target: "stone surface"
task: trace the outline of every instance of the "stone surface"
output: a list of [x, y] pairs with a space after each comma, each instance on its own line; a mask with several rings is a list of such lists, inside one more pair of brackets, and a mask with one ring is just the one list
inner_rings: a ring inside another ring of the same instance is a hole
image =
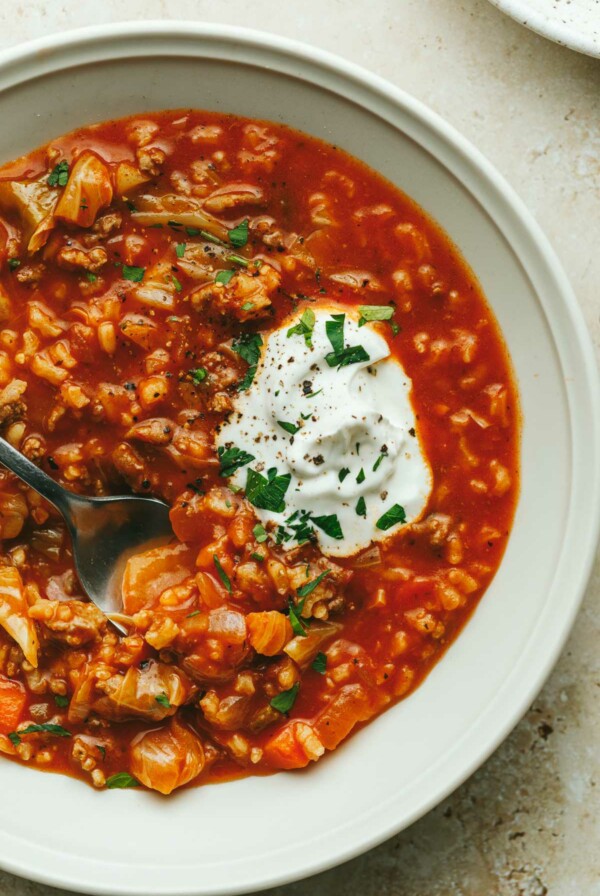
[[[278, 0], [181, 0], [176, 4], [162, 0], [25, 0], [2, 0], [0, 7], [0, 46], [84, 24], [143, 18], [186, 18], [258, 27], [304, 40], [341, 54], [381, 74], [429, 104], [472, 140], [512, 183], [543, 226], [568, 272], [597, 346], [600, 350], [600, 253], [598, 249], [598, 223], [600, 219], [600, 63], [554, 45], [517, 25], [483, 0], [303, 0], [299, 3], [283, 3]], [[562, 658], [543, 691], [519, 726], [489, 761], [448, 800], [408, 830], [357, 860], [308, 881], [272, 891], [277, 896], [497, 896], [600, 896], [600, 566], [598, 562], [586, 599]], [[0, 896], [38, 896], [60, 892], [0, 873]]]

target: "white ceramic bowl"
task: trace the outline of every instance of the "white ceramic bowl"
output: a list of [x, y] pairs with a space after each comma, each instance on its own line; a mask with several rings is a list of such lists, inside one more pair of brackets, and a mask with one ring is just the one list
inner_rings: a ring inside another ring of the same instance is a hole
[[596, 0], [490, 0], [494, 5], [523, 25], [557, 43], [591, 56], [600, 56], [600, 3]]
[[591, 568], [599, 525], [600, 428], [598, 380], [590, 341], [569, 285], [543, 235], [517, 197], [481, 155], [435, 115], [396, 88], [344, 61], [272, 36], [229, 28], [183, 24], [150, 23], [99, 28], [55, 37], [5, 53], [0, 60], [0, 157], [7, 160], [76, 126], [126, 114], [171, 107], [210, 108], [284, 122], [335, 143], [372, 165], [418, 201], [448, 231], [478, 276], [503, 329], [518, 376], [525, 422], [522, 446], [522, 490], [513, 532], [501, 569], [467, 627], [417, 692], [368, 726], [334, 754], [310, 770], [185, 791], [167, 800], [137, 791], [96, 792], [76, 781], [0, 761], [0, 866], [50, 884], [98, 894], [228, 894], [245, 892], [306, 876], [356, 855], [416, 820], [471, 774], [511, 730], [542, 686], [569, 632]]

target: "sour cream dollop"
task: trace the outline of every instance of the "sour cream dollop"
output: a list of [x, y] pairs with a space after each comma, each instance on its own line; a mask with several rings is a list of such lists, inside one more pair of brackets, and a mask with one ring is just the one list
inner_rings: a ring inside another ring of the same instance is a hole
[[[255, 508], [263, 525], [275, 524], [284, 549], [297, 546], [296, 528], [303, 519], [312, 528], [324, 555], [347, 557], [390, 535], [422, 514], [432, 487], [432, 475], [419, 436], [411, 399], [412, 383], [399, 362], [392, 357], [386, 339], [369, 323], [360, 327], [352, 313], [338, 308], [315, 308], [315, 322], [307, 343], [304, 334], [287, 334], [298, 321], [297, 315], [265, 338], [252, 386], [236, 396], [233, 412], [221, 426], [215, 442], [221, 451], [235, 447], [255, 458], [235, 471], [228, 481], [247, 492], [249, 468], [264, 477], [291, 476], [283, 498], [284, 511]], [[343, 346], [362, 346], [369, 358], [342, 366], [333, 363], [333, 349], [326, 323], [334, 320], [343, 321]]]

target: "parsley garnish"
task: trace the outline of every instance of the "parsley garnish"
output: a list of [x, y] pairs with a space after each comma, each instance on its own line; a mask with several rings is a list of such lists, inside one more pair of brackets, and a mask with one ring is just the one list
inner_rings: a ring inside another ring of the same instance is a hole
[[382, 452], [377, 459], [374, 464], [372, 469], [374, 473], [375, 472], [376, 472], [384, 458], [386, 457], [386, 452]]
[[256, 507], [278, 513], [285, 511], [284, 497], [291, 482], [291, 474], [279, 475], [274, 467], [267, 472], [267, 478], [254, 470], [248, 468], [246, 486], [246, 499]]
[[173, 273], [170, 277], [170, 278], [177, 292], [181, 292], [183, 287], [181, 283], [178, 279]]
[[230, 477], [241, 467], [249, 463], [255, 459], [254, 456], [237, 447], [233, 447], [225, 449], [222, 446], [218, 448], [218, 452], [220, 467], [220, 475], [224, 477]]
[[256, 540], [259, 544], [264, 543], [268, 537], [267, 530], [259, 523], [254, 526], [253, 530], [253, 534]]
[[249, 263], [247, 259], [239, 255], [235, 254], [231, 254], [226, 256], [226, 260], [237, 264], [243, 267], [248, 267]]
[[220, 284], [227, 285], [230, 281], [236, 272], [235, 270], [223, 270], [218, 272], [215, 278], [215, 282]]
[[218, 575], [222, 582], [228, 593], [232, 593], [232, 586], [229, 577], [223, 568], [216, 554], [213, 557], [214, 564], [216, 568]]
[[260, 358], [260, 350], [263, 344], [261, 334], [255, 333], [253, 334], [244, 334], [232, 343], [232, 350], [245, 360], [249, 367], [244, 378], [238, 385], [238, 391], [243, 391], [249, 388], [253, 381], [257, 368], [258, 362]]
[[69, 165], [66, 160], [62, 160], [54, 167], [47, 179], [48, 186], [54, 187], [59, 186], [63, 187], [67, 185], [69, 174]]
[[399, 523], [404, 523], [406, 520], [406, 516], [404, 508], [400, 504], [395, 504], [388, 510], [377, 520], [376, 525], [377, 528], [384, 531]]
[[249, 301], [242, 304], [242, 310], [247, 311], [248, 311], [254, 308], [254, 303]]
[[361, 468], [356, 478], [356, 480], [357, 484], [361, 484], [365, 479], [365, 475], [364, 468]]
[[69, 704], [69, 698], [66, 696], [55, 694], [54, 698], [56, 705], [61, 708], [66, 708]]
[[379, 321], [387, 321], [391, 319], [394, 313], [394, 307], [390, 306], [362, 305], [358, 308], [360, 316], [357, 326], [362, 327], [366, 322]]
[[208, 377], [208, 373], [206, 369], [202, 367], [188, 371], [190, 375], [195, 384], [199, 384], [204, 381]]
[[290, 598], [288, 601], [288, 613], [291, 626], [295, 635], [299, 637], [306, 637], [307, 635], [306, 627], [300, 615], [304, 604], [304, 599], [296, 606]]
[[20, 745], [21, 741], [21, 739], [19, 735], [15, 732], [9, 732], [8, 737], [11, 742], [14, 746], [16, 746]]
[[362, 495], [358, 500], [355, 509], [357, 515], [361, 516], [366, 517], [366, 504], [365, 500]]
[[197, 609], [186, 615], [186, 618], [193, 618], [201, 614], [199, 609]]
[[178, 243], [175, 247], [176, 256], [179, 258], [183, 258], [185, 253], [186, 248], [186, 244], [184, 243]]
[[324, 675], [326, 671], [327, 663], [327, 657], [325, 653], [319, 651], [311, 664], [311, 668], [318, 672], [319, 674]]
[[216, 244], [223, 247], [227, 247], [226, 243], [208, 231], [191, 227], [186, 227], [185, 229], [187, 234], [190, 236], [196, 236], [200, 235], [204, 239], [208, 241]]
[[302, 598], [304, 598], [310, 594], [311, 594], [324, 578], [330, 574], [331, 570], [327, 570], [320, 574], [314, 579], [297, 589], [297, 595]]
[[41, 724], [31, 724], [15, 733], [19, 736], [36, 733], [45, 733], [60, 737], [71, 737], [71, 733], [60, 725], [47, 723]]
[[344, 347], [344, 334], [345, 314], [333, 314], [330, 320], [326, 321], [326, 330], [327, 336], [332, 346], [333, 351], [326, 355], [325, 360], [330, 367], [337, 367], [339, 368], [363, 361], [369, 361], [370, 357], [364, 347], [359, 345], [355, 346], [348, 346]]
[[106, 781], [106, 789], [122, 789], [140, 786], [140, 782], [138, 781], [127, 772], [118, 772], [109, 777]]
[[8, 264], [9, 269], [14, 270], [20, 266], [22, 262], [18, 259], [16, 258], [13, 258], [9, 259]]
[[265, 558], [265, 556], [256, 552], [252, 552], [250, 555], [252, 559], [253, 559], [258, 562], [263, 562]]
[[249, 221], [246, 219], [228, 232], [229, 239], [232, 245], [238, 248], [244, 247], [248, 240], [248, 227]]
[[288, 422], [278, 420], [277, 422], [279, 426], [287, 432], [293, 435], [299, 431], [300, 427], [295, 424]]
[[293, 335], [299, 335], [304, 337], [306, 346], [312, 349], [312, 335], [316, 320], [314, 312], [308, 307], [302, 314], [298, 323], [287, 330], [287, 338], [289, 338]]
[[98, 278], [96, 274], [88, 271], [85, 275], [87, 280], [91, 283], [95, 283], [96, 282]]
[[145, 273], [145, 268], [136, 266], [122, 265], [122, 271], [123, 277], [128, 280], [135, 282], [140, 282], [143, 280]]
[[337, 540], [343, 539], [343, 533], [338, 518], [336, 514], [331, 514], [318, 517], [313, 517], [314, 524], [331, 537]]
[[348, 468], [343, 468], [339, 471], [338, 476], [339, 482], [343, 482], [346, 477], [350, 474], [350, 469]]
[[171, 704], [167, 694], [163, 692], [155, 697], [156, 703], [167, 709], [171, 708]]
[[288, 714], [295, 702], [300, 688], [300, 683], [298, 682], [288, 690], [282, 692], [271, 699], [270, 704], [272, 707], [283, 714]]

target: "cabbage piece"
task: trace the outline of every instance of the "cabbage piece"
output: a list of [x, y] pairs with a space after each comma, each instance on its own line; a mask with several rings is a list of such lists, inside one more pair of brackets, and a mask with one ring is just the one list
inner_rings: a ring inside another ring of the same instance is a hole
[[314, 659], [324, 643], [343, 628], [341, 624], [330, 622], [322, 622], [313, 620], [307, 629], [305, 637], [298, 636], [289, 641], [284, 648], [284, 652], [294, 660], [304, 670]]
[[137, 197], [135, 202], [136, 210], [132, 213], [132, 217], [137, 223], [147, 226], [160, 225], [164, 226], [175, 225], [175, 231], [180, 224], [182, 228], [192, 228], [209, 233], [218, 239], [227, 242], [228, 234], [228, 229], [213, 216], [202, 208], [202, 203], [197, 199], [176, 194], [166, 194], [159, 196], [146, 194]]
[[203, 770], [205, 763], [204, 749], [199, 737], [175, 718], [168, 726], [150, 731], [139, 736], [134, 740], [130, 749], [130, 769], [135, 778], [148, 787], [166, 795], [197, 777]]
[[172, 262], [163, 260], [146, 269], [143, 281], [133, 289], [132, 293], [139, 302], [150, 307], [165, 310], [173, 310], [175, 306], [175, 294], [182, 288], [174, 276]]
[[113, 193], [109, 168], [96, 154], [88, 150], [81, 154], [70, 171], [69, 178], [55, 210], [55, 217], [66, 222], [82, 227], [92, 227], [99, 211], [109, 205], [112, 199]]
[[38, 665], [38, 658], [39, 642], [34, 622], [29, 618], [28, 606], [24, 593], [21, 577], [17, 569], [10, 566], [0, 566], [0, 624], [10, 636], [14, 639], [21, 649], [26, 659], [36, 669]]
[[115, 178], [115, 192], [117, 196], [122, 197], [141, 186], [147, 183], [152, 179], [151, 176], [142, 172], [135, 166], [129, 162], [124, 161], [120, 163], [117, 167]]
[[176, 586], [192, 575], [195, 569], [195, 555], [185, 544], [177, 544], [158, 547], [133, 556], [127, 562], [122, 584], [123, 604], [125, 613], [132, 614], [155, 605], [163, 591]]
[[37, 180], [5, 181], [0, 181], [0, 210], [6, 212], [16, 212], [23, 232], [24, 242], [28, 251], [32, 254], [40, 249], [46, 242], [50, 232], [54, 226], [54, 218], [53, 213], [57, 203], [58, 196], [57, 191], [50, 188], [45, 177]]

